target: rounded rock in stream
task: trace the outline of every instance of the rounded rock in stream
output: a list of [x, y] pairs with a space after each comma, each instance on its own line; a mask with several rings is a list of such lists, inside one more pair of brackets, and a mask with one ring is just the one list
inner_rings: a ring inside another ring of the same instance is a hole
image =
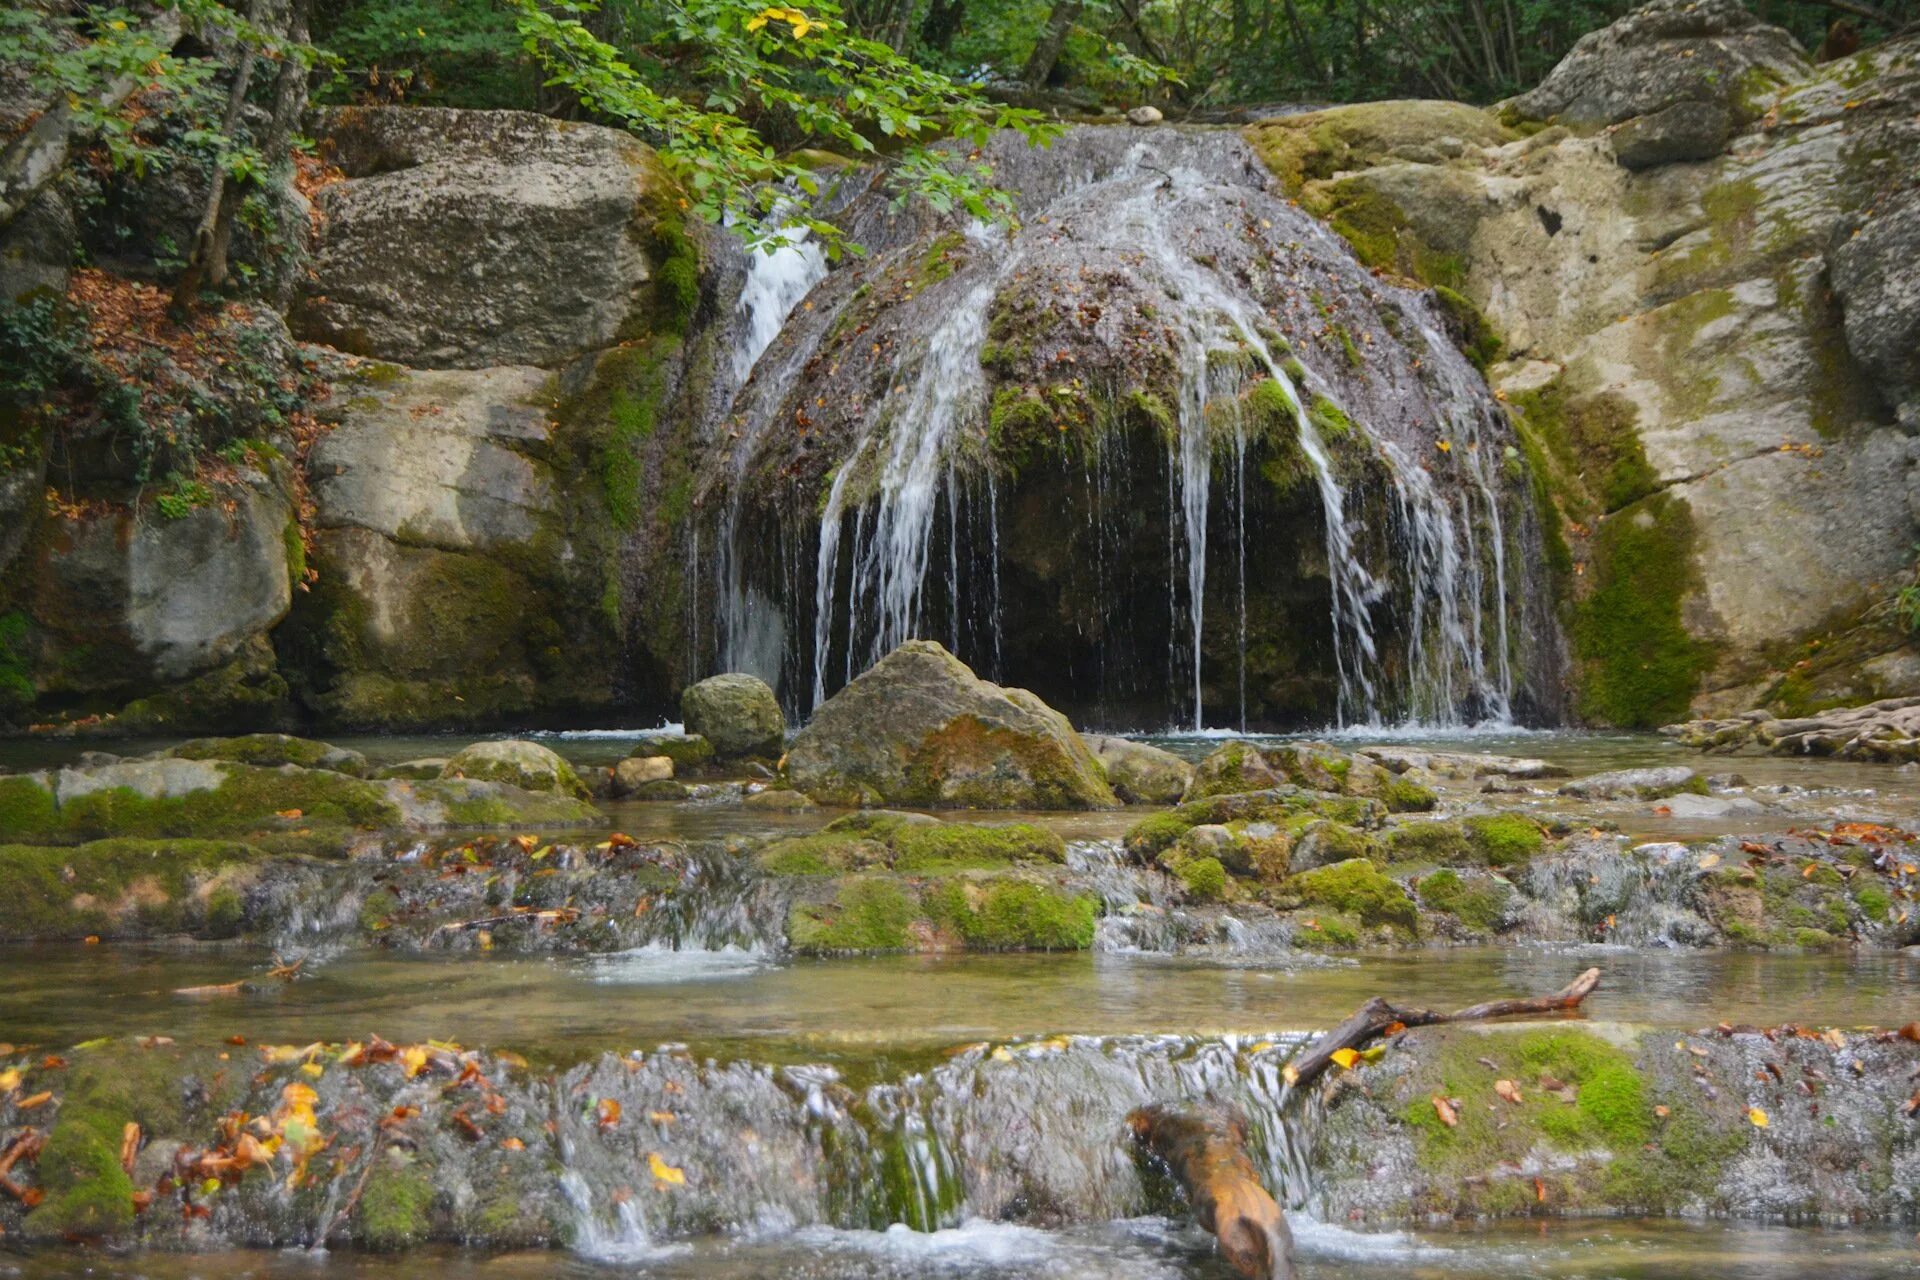
[[821, 706], [812, 721], [794, 740], [788, 755], [787, 770], [795, 788], [826, 804], [1096, 810], [1118, 806], [1098, 761], [1066, 718], [1026, 690], [1005, 688], [981, 679], [937, 642], [918, 640], [903, 644]]
[[778, 757], [785, 739], [785, 720], [772, 689], [757, 677], [742, 673], [727, 673], [705, 679], [687, 688], [681, 695], [681, 710], [688, 734], [704, 738], [720, 757]]
[[444, 779], [468, 779], [504, 783], [530, 791], [563, 793], [584, 800], [591, 794], [566, 759], [542, 745], [524, 739], [474, 743], [451, 758], [441, 773]]

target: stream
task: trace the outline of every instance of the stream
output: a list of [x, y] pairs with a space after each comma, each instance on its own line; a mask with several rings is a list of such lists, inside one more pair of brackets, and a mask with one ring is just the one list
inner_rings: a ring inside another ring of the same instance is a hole
[[[1183, 1219], [1140, 1213], [1129, 1164], [1103, 1156], [1099, 1137], [1131, 1103], [1183, 1089], [1222, 1090], [1255, 1114], [1254, 1154], [1291, 1213], [1304, 1277], [1345, 1280], [1507, 1277], [1628, 1280], [1826, 1275], [1841, 1280], [1920, 1275], [1912, 1228], [1545, 1218], [1523, 1224], [1430, 1223], [1412, 1231], [1352, 1228], [1318, 1220], [1304, 1160], [1279, 1115], [1275, 1063], [1374, 994], [1433, 1009], [1549, 990], [1594, 964], [1607, 979], [1580, 1014], [1596, 1026], [1690, 1030], [1723, 1022], [1851, 1026], [1911, 1019], [1920, 985], [1920, 951], [1745, 952], [1576, 945], [1379, 950], [1349, 956], [1265, 950], [1199, 955], [1143, 953], [1110, 935], [1078, 953], [794, 958], [772, 948], [675, 949], [664, 944], [600, 955], [412, 954], [359, 947], [319, 956], [293, 983], [259, 983], [260, 947], [217, 943], [24, 944], [0, 953], [0, 1040], [53, 1049], [107, 1036], [165, 1036], [186, 1046], [386, 1040], [484, 1047], [584, 1087], [627, 1089], [630, 1113], [666, 1087], [688, 1127], [718, 1125], [695, 1145], [743, 1179], [735, 1193], [711, 1188], [692, 1220], [649, 1218], [629, 1208], [620, 1159], [562, 1128], [560, 1186], [577, 1224], [569, 1253], [481, 1252], [438, 1245], [395, 1256], [341, 1249], [92, 1255], [0, 1250], [0, 1275], [32, 1280], [75, 1274], [146, 1280], [387, 1277], [643, 1276], [677, 1280], [1168, 1277], [1213, 1280], [1228, 1276], [1209, 1238]], [[1814, 760], [1740, 759], [1745, 792], [1780, 806], [1896, 816], [1920, 810], [1920, 783], [1911, 772]], [[722, 792], [678, 803], [612, 803], [614, 826], [637, 836], [691, 841], [812, 831], [833, 815], [745, 810]], [[1578, 773], [1687, 759], [1663, 739], [1630, 735], [1522, 734], [1394, 743], [1535, 756]], [[1073, 1212], [1016, 1223], [992, 1220], [1003, 1134]], [[784, 1160], [837, 1131], [819, 1192], [764, 1183], [760, 1155], [729, 1167], [724, 1130], [735, 1123]], [[1619, 811], [1621, 829], [1642, 840], [1702, 838], [1754, 827], [1754, 816], [1682, 821], [1644, 804]], [[1025, 815], [1075, 841], [1113, 841], [1140, 815]], [[888, 1156], [903, 1141], [911, 1192], [862, 1183], [850, 1200], [835, 1180]], [[549, 735], [579, 765], [605, 765], [627, 754], [631, 734]], [[444, 738], [341, 739], [377, 762], [446, 753]], [[0, 753], [10, 767], [72, 758], [64, 744], [6, 742]], [[1152, 740], [1197, 758], [1218, 740], [1190, 735]], [[1516, 800], [1549, 816], [1567, 803], [1544, 787]], [[538, 1115], [546, 1087], [530, 1082], [508, 1105]], [[238, 997], [193, 998], [180, 989], [248, 982]]]

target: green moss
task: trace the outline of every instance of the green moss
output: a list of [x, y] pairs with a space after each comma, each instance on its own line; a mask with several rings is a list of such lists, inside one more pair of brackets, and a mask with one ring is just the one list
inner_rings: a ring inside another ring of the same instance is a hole
[[885, 846], [876, 840], [845, 832], [829, 831], [775, 841], [760, 852], [755, 860], [762, 869], [772, 874], [806, 876], [831, 875], [885, 864], [887, 853]]
[[1047, 388], [1002, 387], [995, 395], [988, 416], [988, 445], [993, 457], [1015, 474], [1048, 457], [1066, 457], [1090, 444], [1092, 418], [1085, 395], [1078, 389], [1064, 384]]
[[1582, 516], [1617, 511], [1654, 491], [1658, 479], [1638, 438], [1638, 412], [1631, 402], [1612, 391], [1573, 399], [1562, 379], [1556, 379], [1542, 387], [1512, 394], [1508, 402], [1522, 414], [1540, 444], [1550, 453], [1564, 484], [1578, 491], [1571, 515]]
[[1468, 862], [1472, 848], [1466, 828], [1456, 821], [1422, 821], [1406, 823], [1391, 829], [1386, 836], [1386, 850], [1391, 861], [1402, 862], [1434, 863], [1444, 865]]
[[1438, 802], [1438, 796], [1430, 789], [1402, 776], [1394, 776], [1387, 781], [1380, 793], [1380, 798], [1391, 812], [1427, 812], [1435, 808]]
[[1587, 719], [1622, 727], [1649, 728], [1683, 718], [1700, 675], [1711, 666], [1711, 651], [1690, 635], [1682, 619], [1683, 600], [1696, 588], [1699, 573], [1693, 562], [1693, 521], [1684, 501], [1662, 492], [1604, 521], [1593, 537], [1589, 593], [1576, 604], [1572, 629], [1575, 651], [1584, 666], [1578, 705]]
[[891, 837], [894, 870], [908, 874], [943, 873], [968, 869], [994, 869], [1021, 862], [1065, 863], [1065, 843], [1058, 834], [1027, 823], [987, 826], [955, 823], [934, 825], [905, 825]]
[[1308, 419], [1320, 435], [1329, 441], [1342, 439], [1352, 436], [1354, 432], [1352, 421], [1344, 411], [1329, 398], [1323, 395], [1314, 395], [1308, 410]]
[[1497, 928], [1504, 916], [1509, 893], [1504, 887], [1483, 877], [1470, 883], [1452, 869], [1441, 869], [1420, 880], [1415, 889], [1420, 901], [1429, 908], [1453, 914], [1464, 924], [1477, 931], [1490, 932]]
[[0, 941], [101, 936], [149, 936], [162, 933], [191, 932], [225, 937], [237, 926], [240, 903], [232, 882], [265, 855], [247, 844], [201, 839], [116, 839], [68, 847], [0, 846], [0, 896], [9, 906], [0, 916]]
[[949, 278], [965, 261], [966, 239], [960, 232], [950, 232], [937, 237], [931, 242], [919, 261], [911, 277], [910, 286], [917, 290]]
[[1791, 935], [1792, 945], [1798, 948], [1808, 950], [1822, 950], [1834, 946], [1838, 940], [1833, 935], [1822, 929], [1810, 927], [1802, 927], [1794, 930]]
[[987, 950], [1084, 950], [1091, 946], [1099, 904], [1093, 897], [1022, 879], [999, 879], [982, 887], [950, 880], [928, 898], [929, 916], [937, 923], [960, 934], [971, 947]]
[[399, 1163], [403, 1156], [396, 1150], [381, 1155], [360, 1196], [354, 1219], [354, 1233], [358, 1244], [374, 1250], [396, 1250], [424, 1242], [431, 1235], [431, 1213], [436, 1193], [427, 1171], [412, 1163]]
[[30, 1239], [97, 1238], [123, 1236], [132, 1230], [134, 1217], [132, 1181], [119, 1162], [120, 1134], [108, 1117], [63, 1114], [35, 1164], [37, 1179], [46, 1199], [24, 1219], [24, 1232]]
[[1176, 810], [1151, 815], [1134, 824], [1126, 833], [1124, 841], [1130, 853], [1142, 861], [1149, 861], [1160, 852], [1171, 847], [1196, 823]]
[[375, 934], [384, 930], [393, 914], [400, 907], [400, 899], [389, 889], [383, 887], [373, 890], [364, 897], [356, 919], [360, 930], [363, 934]]
[[1328, 866], [1319, 867], [1294, 876], [1287, 884], [1304, 899], [1354, 916], [1369, 925], [1390, 925], [1411, 933], [1417, 931], [1417, 910], [1401, 886], [1384, 875], [1371, 860], [1355, 858]]
[[1461, 350], [1475, 367], [1483, 372], [1500, 359], [1504, 351], [1504, 343], [1480, 309], [1466, 297], [1452, 288], [1441, 285], [1434, 288], [1434, 297], [1447, 318], [1454, 337]]
[[1878, 885], [1866, 884], [1854, 892], [1854, 900], [1865, 918], [1874, 923], [1886, 923], [1890, 917], [1891, 909], [1891, 901], [1887, 892]]
[[903, 950], [910, 948], [909, 928], [916, 916], [915, 907], [899, 885], [881, 878], [856, 878], [843, 882], [835, 903], [795, 905], [788, 915], [788, 943], [801, 952], [857, 952]]
[[1228, 879], [1225, 869], [1217, 858], [1210, 856], [1183, 859], [1178, 863], [1175, 874], [1189, 897], [1201, 902], [1216, 901], [1228, 896]]
[[319, 768], [342, 772], [341, 765], [353, 763], [355, 758], [325, 742], [273, 733], [261, 733], [235, 737], [194, 739], [171, 749], [167, 754], [175, 759], [225, 761], [269, 768], [290, 765], [306, 768]]
[[713, 760], [715, 753], [711, 743], [704, 737], [697, 735], [660, 734], [642, 737], [630, 753], [632, 757], [664, 756], [672, 760], [677, 774], [701, 769]]
[[23, 611], [13, 610], [0, 614], [0, 717], [28, 708], [38, 695], [33, 680], [27, 640], [28, 620]]
[[1525, 862], [1545, 848], [1546, 837], [1537, 823], [1522, 813], [1509, 813], [1468, 816], [1462, 823], [1471, 844], [1490, 866], [1501, 867], [1514, 866]]
[[300, 827], [381, 828], [401, 825], [400, 811], [388, 801], [381, 786], [330, 771], [289, 768], [274, 769], [229, 765], [219, 786], [171, 797], [150, 798], [124, 786], [79, 795], [55, 809], [49, 792], [25, 778], [0, 779], [0, 829], [27, 842], [65, 843], [125, 836], [222, 836], [288, 830], [296, 820], [278, 818], [280, 812], [298, 810]]

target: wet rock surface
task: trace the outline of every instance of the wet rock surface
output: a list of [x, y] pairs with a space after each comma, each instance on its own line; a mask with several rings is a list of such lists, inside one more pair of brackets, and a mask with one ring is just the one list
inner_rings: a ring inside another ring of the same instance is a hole
[[1065, 718], [1025, 690], [1004, 688], [981, 679], [937, 642], [910, 640], [822, 705], [789, 746], [786, 769], [795, 788], [822, 802], [849, 805], [897, 804], [989, 808], [1082, 809], [1114, 807], [1117, 803], [1096, 758]]

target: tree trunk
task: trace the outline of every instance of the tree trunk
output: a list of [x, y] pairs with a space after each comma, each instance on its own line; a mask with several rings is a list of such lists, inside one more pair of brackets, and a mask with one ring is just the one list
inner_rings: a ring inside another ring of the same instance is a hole
[[[79, 126], [64, 101], [48, 105], [32, 126], [0, 152], [0, 229], [12, 222], [64, 168]], [[156, 45], [170, 49], [183, 32], [179, 12], [164, 10], [151, 20], [150, 29]], [[116, 108], [143, 84], [142, 77], [126, 76], [112, 82], [101, 91], [96, 101], [105, 110]]]
[[[226, 165], [217, 157], [211, 177], [207, 201], [194, 236], [188, 260], [177, 281], [171, 300], [172, 310], [185, 313], [195, 305], [203, 284], [211, 274], [210, 262], [217, 254], [224, 260], [225, 238], [220, 227], [224, 218], [230, 226], [231, 214], [227, 209], [228, 186]], [[231, 145], [237, 133], [251, 81], [256, 52], [252, 43], [242, 39], [239, 61], [234, 71], [221, 128], [224, 144]], [[249, 26], [258, 26], [262, 0], [250, 0], [246, 16]], [[224, 277], [226, 264], [222, 260], [217, 270]]]
[[1182, 1184], [1198, 1224], [1217, 1238], [1224, 1259], [1244, 1280], [1293, 1280], [1293, 1239], [1280, 1207], [1263, 1185], [1245, 1150], [1248, 1130], [1243, 1115], [1224, 1107], [1174, 1107], [1154, 1105], [1134, 1110], [1127, 1119], [1135, 1138]]
[[920, 28], [920, 38], [923, 45], [930, 50], [944, 54], [949, 48], [961, 25], [965, 14], [966, 0], [932, 0]]
[[1044, 85], [1054, 70], [1069, 33], [1081, 10], [1083, 0], [1056, 0], [1039, 41], [1023, 70], [1022, 81], [1030, 87], [1038, 88]]

